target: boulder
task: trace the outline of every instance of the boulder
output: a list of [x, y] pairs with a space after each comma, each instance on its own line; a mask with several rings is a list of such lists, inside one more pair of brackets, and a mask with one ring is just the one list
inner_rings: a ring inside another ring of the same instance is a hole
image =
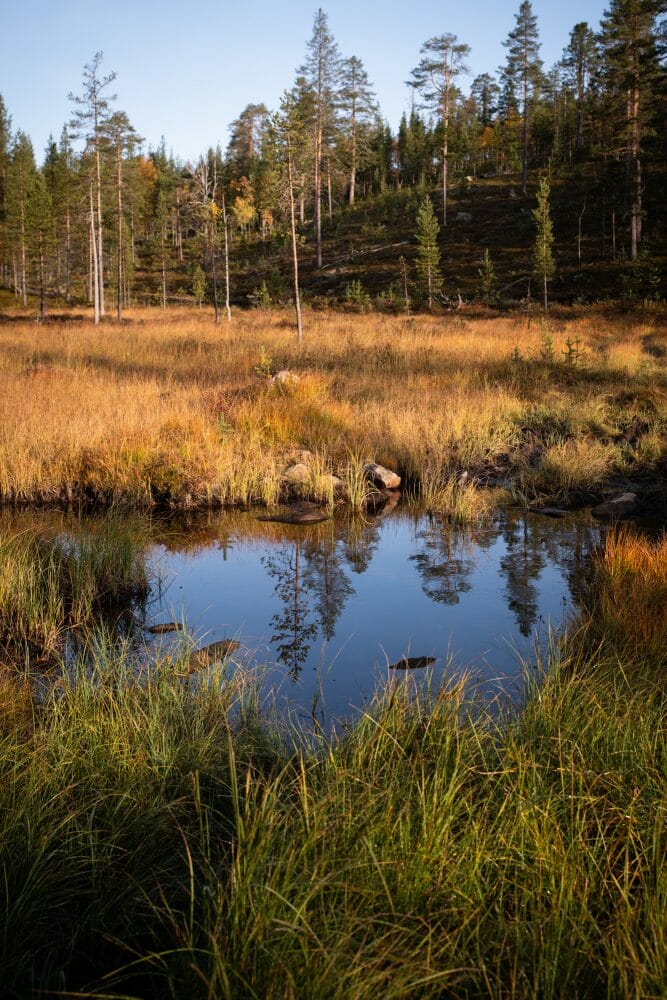
[[308, 466], [303, 463], [297, 463], [287, 468], [282, 477], [285, 482], [296, 485], [300, 485], [309, 483], [311, 478], [311, 472]]
[[146, 629], [149, 633], [158, 635], [163, 634], [167, 634], [175, 632], [184, 628], [183, 623], [171, 622], [166, 623], [160, 623], [149, 626]]
[[224, 639], [209, 644], [191, 653], [188, 659], [188, 668], [190, 673], [203, 669], [216, 663], [221, 663], [240, 647], [239, 641], [228, 639]]
[[313, 454], [310, 450], [303, 448], [294, 448], [289, 454], [290, 462], [294, 464], [303, 464], [308, 465], [312, 463], [313, 459]]
[[595, 518], [606, 520], [614, 520], [631, 514], [636, 511], [637, 503], [637, 499], [636, 494], [628, 492], [592, 508], [592, 513]]
[[300, 377], [297, 373], [286, 370], [280, 370], [272, 379], [272, 384], [285, 385], [295, 384], [300, 381]]
[[467, 212], [461, 212], [463, 211], [457, 213], [455, 220], [457, 222], [472, 222], [472, 214]]
[[280, 512], [273, 514], [257, 517], [258, 521], [298, 525], [316, 524], [330, 519], [331, 515], [316, 504], [308, 501], [301, 501], [290, 505]]
[[421, 657], [410, 657], [404, 656], [398, 661], [389, 665], [389, 669], [415, 669], [424, 668], [429, 666], [436, 662], [436, 658], [423, 656]]
[[529, 512], [557, 519], [564, 518], [567, 513], [565, 510], [557, 507], [549, 506], [540, 508], [532, 507], [528, 508]]
[[364, 471], [368, 479], [381, 489], [387, 489], [391, 490], [398, 489], [401, 484], [401, 477], [392, 471], [374, 462], [367, 462], [364, 466]]

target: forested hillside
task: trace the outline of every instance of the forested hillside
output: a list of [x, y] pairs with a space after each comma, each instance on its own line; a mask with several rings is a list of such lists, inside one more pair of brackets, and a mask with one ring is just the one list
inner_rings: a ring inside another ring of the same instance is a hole
[[[666, 259], [661, 193], [665, 183], [665, 6], [662, 0], [611, 0], [600, 25], [574, 24], [560, 62], [548, 68], [540, 60], [540, 27], [528, 0], [523, 0], [505, 42], [506, 62], [470, 80], [467, 62], [473, 42], [446, 33], [426, 40], [403, 70], [412, 96], [412, 109], [394, 132], [384, 119], [360, 57], [340, 53], [323, 11], [317, 11], [302, 63], [277, 109], [250, 103], [231, 125], [227, 149], [211, 148], [196, 162], [184, 162], [164, 144], [146, 150], [139, 123], [131, 123], [112, 95], [115, 73], [106, 71], [101, 51], [85, 66], [79, 92], [71, 95], [72, 116], [47, 146], [40, 165], [30, 140], [0, 98], [0, 281], [6, 290], [2, 302], [27, 306], [32, 295], [44, 311], [58, 301], [92, 306], [97, 318], [134, 304], [211, 303], [218, 318], [232, 305], [267, 305], [292, 301], [296, 289], [316, 304], [339, 303], [358, 310], [374, 307], [395, 311], [467, 301], [497, 304], [541, 296], [542, 274], [536, 260], [535, 196], [541, 178], [547, 180], [553, 240], [548, 278], [550, 297], [565, 302], [612, 298], [637, 301], [659, 298]], [[437, 220], [431, 251], [420, 250], [417, 215], [429, 197]], [[432, 253], [426, 273], [418, 261]]]

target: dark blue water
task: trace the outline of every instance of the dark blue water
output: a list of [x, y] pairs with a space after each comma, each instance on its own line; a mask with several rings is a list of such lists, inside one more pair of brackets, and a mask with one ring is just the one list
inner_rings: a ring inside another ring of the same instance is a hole
[[[296, 527], [259, 522], [253, 514], [223, 514], [195, 520], [188, 527], [170, 528], [148, 557], [160, 580], [144, 612], [144, 626], [170, 621], [182, 622], [198, 646], [229, 637], [241, 643], [225, 669], [234, 670], [236, 664], [263, 668], [264, 682], [300, 714], [309, 715], [316, 695], [327, 717], [346, 717], [361, 706], [387, 676], [397, 674], [388, 667], [404, 656], [437, 658], [431, 670], [435, 681], [467, 672], [490, 698], [502, 690], [513, 696], [519, 691], [523, 660], [534, 661], [536, 648], [547, 644], [550, 629], [558, 631], [572, 611], [599, 530], [585, 519], [570, 517], [557, 521], [536, 515], [507, 513], [478, 528], [458, 527], [426, 515], [399, 511], [376, 521], [337, 519], [318, 525]], [[177, 636], [146, 637], [157, 650], [185, 641]]]

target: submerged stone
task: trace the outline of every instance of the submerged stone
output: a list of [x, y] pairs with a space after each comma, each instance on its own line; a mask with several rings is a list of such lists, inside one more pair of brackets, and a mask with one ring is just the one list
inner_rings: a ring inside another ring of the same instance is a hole
[[191, 653], [188, 659], [188, 666], [190, 674], [202, 668], [203, 669], [216, 663], [221, 663], [240, 647], [240, 642], [230, 639], [224, 639], [209, 644]]
[[309, 501], [298, 501], [281, 511], [274, 514], [264, 515], [257, 518], [258, 521], [298, 525], [315, 524], [331, 519], [331, 514], [318, 505]]
[[175, 632], [184, 628], [183, 623], [170, 622], [165, 623], [158, 623], [147, 627], [145, 630], [152, 634], [166, 634]]
[[636, 494], [628, 492], [623, 494], [604, 503], [598, 505], [592, 509], [592, 513], [596, 518], [604, 520], [612, 520], [626, 516], [635, 512], [637, 504], [637, 498]]
[[428, 667], [436, 662], [437, 658], [433, 657], [408, 657], [404, 656], [398, 661], [389, 665], [389, 669], [415, 669]]

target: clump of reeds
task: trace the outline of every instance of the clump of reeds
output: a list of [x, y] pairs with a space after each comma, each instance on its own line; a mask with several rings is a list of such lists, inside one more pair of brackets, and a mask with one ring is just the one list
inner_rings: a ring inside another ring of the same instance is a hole
[[529, 688], [521, 714], [488, 713], [459, 682], [431, 693], [402, 681], [384, 690], [338, 741], [286, 739], [259, 710], [255, 696], [239, 674], [193, 687], [168, 660], [140, 678], [130, 660], [101, 644], [97, 672], [82, 669], [41, 704], [34, 735], [8, 731], [0, 745], [0, 829], [3, 917], [11, 931], [0, 938], [0, 977], [10, 996], [53, 991], [94, 996], [355, 996], [504, 996], [659, 995], [664, 974], [660, 854], [664, 793], [657, 742], [665, 707], [656, 691], [635, 690], [598, 655], [597, 671], [582, 659], [552, 661], [540, 685]]
[[667, 663], [667, 534], [652, 541], [626, 526], [609, 531], [604, 546], [595, 563], [592, 593], [592, 624], [596, 633], [614, 645], [622, 658], [640, 652], [651, 662], [664, 668]]
[[145, 561], [146, 535], [138, 522], [109, 513], [102, 521], [84, 531], [51, 537], [31, 531], [15, 534], [7, 533], [0, 536], [0, 639], [16, 653], [24, 649], [37, 656], [49, 657], [58, 649], [65, 630], [92, 624], [96, 615], [115, 604], [133, 600], [148, 593], [148, 582]]

